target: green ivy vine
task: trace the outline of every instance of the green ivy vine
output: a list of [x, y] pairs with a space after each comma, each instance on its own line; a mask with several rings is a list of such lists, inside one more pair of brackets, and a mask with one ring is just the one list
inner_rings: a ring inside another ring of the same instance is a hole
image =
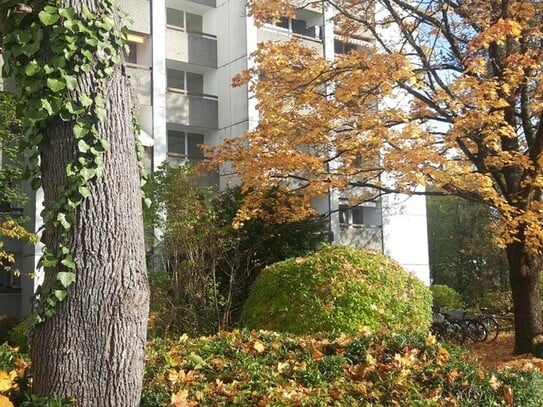
[[[57, 269], [55, 284], [36, 295], [35, 322], [39, 323], [54, 315], [57, 304], [65, 299], [68, 287], [76, 280], [76, 263], [68, 247], [69, 233], [73, 226], [77, 209], [90, 194], [89, 183], [102, 175], [104, 153], [109, 148], [107, 140], [101, 137], [96, 128], [97, 123], [104, 120], [106, 115], [103, 94], [107, 79], [121, 61], [121, 53], [125, 47], [126, 28], [118, 28], [112, 17], [114, 5], [114, 0], [102, 0], [100, 14], [90, 11], [84, 4], [79, 12], [72, 8], [63, 8], [54, 0], [47, 1], [39, 11], [25, 5], [26, 12], [21, 13], [20, 1], [0, 0], [4, 26], [4, 59], [3, 76], [14, 78], [23, 101], [20, 108], [20, 115], [26, 119], [26, 141], [24, 146], [30, 155], [26, 175], [31, 179], [32, 187], [38, 189], [41, 184], [39, 158], [44, 146], [44, 131], [55, 119], [73, 123], [73, 135], [77, 141], [76, 158], [66, 166], [66, 183], [60, 191], [58, 201], [48, 205], [42, 213], [45, 224], [58, 230], [61, 243], [56, 247], [45, 247], [38, 266]], [[92, 73], [95, 82], [95, 94], [87, 95], [75, 92], [78, 86], [78, 76]]]

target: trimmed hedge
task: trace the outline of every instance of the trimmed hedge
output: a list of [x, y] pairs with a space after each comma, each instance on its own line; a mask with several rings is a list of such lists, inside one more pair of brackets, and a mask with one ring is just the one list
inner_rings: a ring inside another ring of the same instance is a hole
[[462, 297], [458, 292], [446, 285], [436, 284], [430, 287], [432, 293], [433, 301], [433, 306], [444, 309], [449, 309], [461, 308], [463, 305]]
[[406, 271], [396, 262], [380, 253], [342, 246], [325, 246], [322, 250], [306, 257], [292, 258], [272, 265], [263, 270], [253, 284], [250, 294], [241, 314], [241, 324], [250, 329], [261, 329], [298, 334], [309, 334], [319, 332], [355, 332], [365, 326], [373, 330], [386, 328], [393, 331], [408, 329], [426, 332], [431, 316], [431, 292], [421, 281]]

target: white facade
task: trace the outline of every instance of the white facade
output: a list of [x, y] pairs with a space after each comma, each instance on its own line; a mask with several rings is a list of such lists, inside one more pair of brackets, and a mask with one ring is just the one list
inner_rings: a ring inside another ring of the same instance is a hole
[[[244, 0], [119, 0], [119, 6], [129, 13], [132, 19], [129, 39], [132, 51], [127, 64], [127, 73], [131, 79], [139, 105], [138, 115], [146, 148], [148, 164], [151, 169], [156, 169], [166, 160], [177, 162], [197, 160], [201, 158], [193, 147], [198, 143], [214, 145], [227, 138], [241, 135], [245, 130], [254, 128], [258, 121], [258, 113], [255, 108], [256, 100], [249, 98], [247, 87], [231, 88], [231, 80], [236, 74], [250, 67], [250, 55], [260, 41], [286, 39], [295, 34], [310, 46], [320, 49], [326, 58], [334, 59], [334, 29], [328, 18], [318, 10], [305, 9], [296, 16], [298, 20], [283, 27], [272, 25], [257, 28], [247, 14]], [[395, 259], [428, 284], [429, 272], [425, 201], [423, 197], [388, 196], [377, 204], [340, 212], [342, 197], [333, 191], [328, 197], [315, 199], [315, 207], [322, 212], [331, 212], [329, 227], [335, 243], [366, 247], [381, 251]], [[27, 283], [19, 302], [19, 314], [28, 315], [31, 291]], [[28, 253], [25, 258], [27, 272], [35, 265], [40, 253]], [[208, 180], [223, 187], [233, 180], [213, 177]], [[39, 221], [39, 208], [30, 213], [35, 223]], [[5, 312], [0, 293], [0, 315]]]

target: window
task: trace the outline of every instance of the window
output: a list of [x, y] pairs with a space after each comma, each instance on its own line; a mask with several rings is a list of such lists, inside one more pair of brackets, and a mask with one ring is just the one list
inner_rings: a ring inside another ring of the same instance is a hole
[[203, 33], [203, 19], [201, 15], [194, 14], [180, 10], [170, 8], [166, 8], [166, 21], [167, 25], [168, 25], [183, 29], [187, 32]]
[[348, 42], [343, 41], [336, 39], [334, 41], [334, 52], [337, 54], [346, 54], [350, 52], [351, 51], [356, 50], [360, 47], [358, 45]]
[[129, 49], [128, 54], [126, 57], [126, 62], [128, 63], [137, 64], [137, 44], [132, 42], [128, 42], [128, 47]]
[[364, 225], [363, 207], [357, 206], [359, 207], [350, 207], [347, 205], [339, 205], [339, 216], [341, 225]]
[[301, 35], [315, 37], [315, 27], [307, 28], [307, 24], [306, 21], [298, 19], [294, 19], [283, 17], [275, 25], [286, 30], [292, 33]]
[[125, 57], [127, 63], [136, 64], [149, 65], [143, 61], [148, 53], [146, 50], [149, 45], [148, 38], [147, 36], [137, 33], [129, 32], [127, 35], [127, 41], [128, 51]]
[[202, 95], [204, 92], [204, 78], [202, 74], [173, 69], [167, 69], [167, 87], [186, 91], [187, 93], [192, 94]]
[[204, 144], [204, 135], [202, 134], [181, 131], [173, 130], [168, 130], [167, 134], [168, 146], [168, 154], [186, 157], [190, 159], [201, 160], [204, 158], [203, 153], [198, 146], [199, 145]]

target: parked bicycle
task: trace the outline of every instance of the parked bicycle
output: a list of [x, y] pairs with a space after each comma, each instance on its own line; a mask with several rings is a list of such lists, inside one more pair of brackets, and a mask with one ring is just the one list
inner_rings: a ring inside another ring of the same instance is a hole
[[444, 311], [434, 310], [433, 319], [430, 330], [438, 339], [448, 341], [453, 343], [462, 344], [467, 340], [471, 343], [487, 341], [492, 342], [497, 338], [499, 331], [499, 324], [493, 315], [486, 313], [486, 309], [483, 309], [483, 314], [476, 316], [470, 316], [466, 310], [462, 310]]

